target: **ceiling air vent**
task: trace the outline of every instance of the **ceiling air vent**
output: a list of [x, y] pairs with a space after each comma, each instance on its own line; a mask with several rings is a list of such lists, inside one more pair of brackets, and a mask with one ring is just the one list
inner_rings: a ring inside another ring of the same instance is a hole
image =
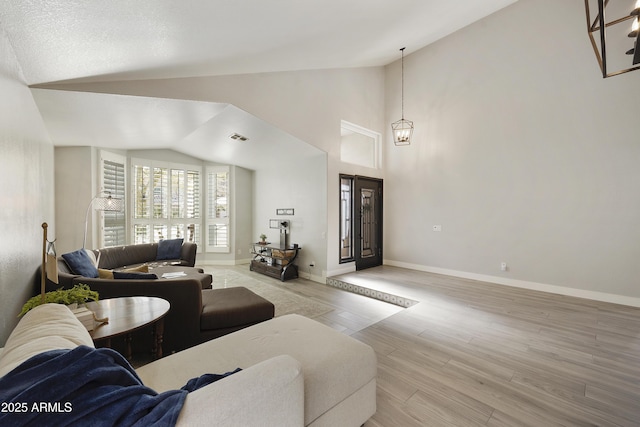
[[249, 140], [248, 139], [248, 138], [244, 136], [237, 133], [232, 133], [234, 134], [230, 135], [230, 138], [234, 140], [245, 141]]

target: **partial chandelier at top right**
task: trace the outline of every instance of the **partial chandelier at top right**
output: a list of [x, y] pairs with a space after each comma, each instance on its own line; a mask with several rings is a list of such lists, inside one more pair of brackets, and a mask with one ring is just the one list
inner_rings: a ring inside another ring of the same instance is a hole
[[[640, 0], [616, 0], [610, 4], [610, 0], [585, 0], [585, 4], [588, 32], [589, 37], [604, 78], [610, 77], [640, 69], [640, 33], [639, 29], [640, 9]], [[612, 20], [606, 20], [609, 15], [617, 17]], [[599, 38], [594, 37], [595, 32], [599, 32]], [[592, 10], [596, 15], [592, 22]], [[618, 70], [610, 73], [610, 69]]]

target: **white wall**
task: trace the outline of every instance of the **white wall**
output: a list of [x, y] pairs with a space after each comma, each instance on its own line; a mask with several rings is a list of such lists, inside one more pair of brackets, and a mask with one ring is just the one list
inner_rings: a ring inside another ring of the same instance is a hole
[[254, 172], [247, 169], [236, 166], [232, 168], [232, 184], [235, 189], [234, 199], [232, 199], [233, 211], [232, 218], [234, 219], [233, 227], [234, 245], [233, 243], [234, 257], [237, 263], [248, 263], [251, 258], [250, 251], [250, 245], [256, 238], [253, 226], [254, 200]]
[[[98, 191], [97, 176], [97, 149], [93, 147], [56, 147], [54, 151], [55, 179], [55, 212], [57, 236], [56, 247], [58, 255], [73, 251], [81, 248], [83, 243], [85, 219], [87, 206]], [[95, 217], [91, 211], [88, 218], [87, 237], [86, 248], [95, 248], [98, 239], [94, 239], [93, 224]]]
[[[586, 33], [583, 1], [521, 0], [515, 4], [428, 47], [405, 56], [405, 118], [415, 121], [415, 136], [411, 146], [399, 147], [386, 143], [385, 220], [386, 259], [388, 263], [591, 297], [640, 305], [640, 228], [637, 223], [640, 216], [640, 142], [637, 131], [640, 71], [603, 80]], [[400, 118], [400, 62], [387, 66], [386, 85], [386, 123]], [[433, 233], [430, 227], [441, 223], [443, 232]], [[500, 271], [500, 262], [508, 262], [508, 272]]]
[[[257, 242], [259, 235], [263, 233], [267, 235], [267, 241], [276, 244], [280, 242], [280, 230], [269, 228], [269, 219], [290, 221], [289, 234], [289, 245], [297, 244], [302, 248], [296, 261], [300, 273], [319, 277], [317, 270], [324, 267], [327, 249], [326, 242], [326, 233], [327, 227], [325, 213], [327, 209], [326, 177], [326, 156], [322, 154], [293, 163], [286, 170], [265, 168], [255, 172], [254, 180], [255, 198], [253, 227], [254, 231], [253, 242]], [[278, 216], [275, 211], [280, 208], [294, 208], [294, 216]], [[310, 269], [309, 265], [313, 260], [317, 267]]]
[[36, 270], [40, 267], [43, 236], [42, 222], [48, 222], [50, 239], [55, 238], [53, 194], [53, 147], [31, 94], [24, 81], [21, 70], [4, 30], [0, 27], [0, 156], [3, 166], [0, 170], [0, 181], [2, 188], [0, 195], [0, 228], [2, 235], [0, 242], [0, 346], [4, 345], [6, 339], [18, 320], [17, 315], [25, 301], [33, 295]]
[[366, 135], [354, 132], [354, 133], [341, 136], [341, 161], [354, 164], [366, 166], [372, 168], [378, 167], [377, 163], [379, 157], [378, 148], [372, 138]]

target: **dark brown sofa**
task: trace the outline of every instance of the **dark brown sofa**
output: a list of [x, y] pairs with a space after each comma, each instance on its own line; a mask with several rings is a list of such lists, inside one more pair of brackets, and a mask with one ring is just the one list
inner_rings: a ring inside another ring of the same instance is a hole
[[[158, 243], [130, 245], [92, 250], [98, 262], [98, 269], [120, 270], [139, 266], [145, 264], [152, 266], [171, 265], [189, 267], [202, 274], [204, 270], [194, 267], [196, 259], [197, 246], [195, 243], [185, 242], [182, 245], [180, 257], [176, 259], [156, 261]], [[68, 288], [73, 286], [74, 279], [82, 276], [74, 274], [62, 257], [58, 257], [59, 285], [50, 286], [53, 290], [61, 286]], [[205, 279], [202, 289], [211, 288], [211, 280], [207, 284]], [[116, 284], [123, 284], [124, 282], [119, 280]], [[115, 279], [105, 279], [113, 281]]]
[[[58, 257], [58, 284], [47, 283], [47, 291], [61, 287], [70, 288], [77, 284], [86, 284], [93, 290], [97, 291], [101, 299], [129, 296], [156, 296], [169, 301], [171, 308], [165, 319], [165, 328], [163, 350], [166, 354], [186, 348], [199, 343], [200, 315], [202, 311], [202, 290], [211, 288], [212, 278], [210, 274], [205, 274], [202, 269], [195, 267], [197, 244], [184, 242], [179, 259], [156, 261], [157, 243], [106, 248], [93, 251], [99, 260], [98, 269], [120, 270], [145, 264], [152, 265], [150, 272], [154, 272], [153, 266], [166, 264], [180, 266], [176, 270], [186, 271], [187, 276], [173, 279], [111, 279], [91, 278], [73, 274], [63, 257]], [[146, 337], [136, 336], [134, 348], [147, 348]]]
[[[111, 279], [91, 278], [73, 274], [62, 257], [58, 257], [59, 284], [47, 283], [47, 290], [53, 290], [61, 287], [70, 288], [77, 284], [85, 284], [99, 293], [100, 299], [130, 296], [153, 296], [162, 298], [170, 302], [170, 309], [165, 318], [163, 349], [164, 354], [170, 354], [271, 318], [274, 314], [274, 305], [243, 288], [212, 289], [212, 275], [204, 273], [202, 269], [194, 267], [197, 247], [195, 243], [183, 243], [180, 259], [156, 261], [157, 244], [132, 245], [94, 250], [97, 258], [100, 253], [98, 268], [102, 269], [117, 270], [148, 264], [150, 273], [158, 274], [159, 279]], [[137, 334], [133, 340], [134, 350], [152, 348], [147, 342], [151, 338], [150, 334]], [[187, 276], [171, 279], [161, 278], [163, 272], [172, 271], [184, 271]], [[119, 343], [112, 343], [117, 349]]]
[[181, 247], [180, 257], [175, 259], [161, 260], [157, 260], [158, 243], [142, 244], [131, 245], [93, 250], [99, 262], [98, 267], [106, 269], [118, 269], [137, 266], [142, 264], [159, 265], [176, 265], [190, 267], [195, 267], [197, 248], [196, 243], [184, 242]]

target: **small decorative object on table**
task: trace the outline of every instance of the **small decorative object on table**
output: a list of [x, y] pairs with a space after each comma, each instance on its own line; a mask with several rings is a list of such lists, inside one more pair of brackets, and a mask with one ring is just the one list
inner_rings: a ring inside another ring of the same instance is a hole
[[94, 328], [94, 313], [88, 309], [85, 305], [79, 306], [76, 305], [76, 308], [72, 308], [72, 306], [69, 306], [72, 312], [88, 331], [92, 331]]
[[259, 236], [260, 240], [259, 244], [267, 244], [266, 239], [267, 237], [264, 233]]

